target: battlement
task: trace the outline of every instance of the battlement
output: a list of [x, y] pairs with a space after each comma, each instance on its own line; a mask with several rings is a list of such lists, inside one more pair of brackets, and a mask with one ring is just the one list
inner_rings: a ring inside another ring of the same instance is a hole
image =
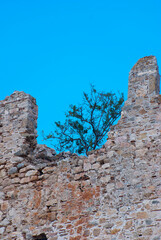
[[36, 130], [38, 109], [34, 98], [23, 92], [15, 92], [0, 103], [0, 239], [7, 240], [47, 240], [99, 240], [129, 239], [146, 240], [159, 240], [161, 235], [161, 223], [160, 219], [161, 213], [161, 162], [161, 96], [159, 92], [160, 78], [156, 59], [153, 55], [139, 60], [131, 70], [129, 76], [128, 100], [124, 104], [121, 118], [117, 125], [113, 126], [108, 134], [108, 140], [102, 148], [91, 152], [88, 157], [67, 153], [56, 154], [54, 150], [44, 145], [39, 145], [36, 140], [37, 134]]

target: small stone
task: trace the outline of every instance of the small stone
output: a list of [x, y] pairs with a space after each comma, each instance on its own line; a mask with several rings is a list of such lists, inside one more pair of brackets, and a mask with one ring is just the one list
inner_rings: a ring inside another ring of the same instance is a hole
[[109, 151], [107, 154], [107, 155], [109, 158], [113, 157], [115, 153], [113, 152], [115, 151]]
[[6, 217], [3, 221], [2, 220], [0, 224], [2, 225], [0, 226], [6, 226], [10, 224], [9, 220], [7, 220]]
[[144, 232], [144, 236], [145, 235], [149, 236], [153, 234], [153, 230], [150, 228], [148, 230], [147, 228]]
[[20, 162], [17, 166], [18, 169], [20, 169], [24, 167], [25, 165], [23, 162], [21, 164]]
[[116, 234], [121, 230], [119, 229], [112, 229], [111, 232], [112, 235]]
[[145, 221], [147, 225], [151, 225], [152, 224], [152, 220], [149, 219]]
[[132, 227], [132, 222], [133, 224], [132, 220], [128, 220], [130, 221], [127, 221], [125, 225], [125, 229], [128, 229]]
[[2, 216], [3, 214], [0, 210], [0, 222], [2, 220]]
[[82, 167], [80, 165], [79, 167], [75, 167], [74, 169], [74, 173], [78, 173], [82, 172]]
[[100, 225], [101, 224], [106, 222], [106, 218], [101, 218], [99, 221]]
[[0, 177], [2, 177], [2, 178], [6, 176], [6, 172], [5, 169], [1, 169], [3, 170], [0, 170]]
[[83, 237], [88, 237], [90, 235], [90, 231], [89, 230], [85, 230], [83, 234]]
[[110, 164], [108, 163], [106, 163], [102, 165], [102, 169], [103, 167], [105, 169], [110, 167]]
[[91, 169], [91, 164], [89, 163], [84, 163], [84, 171], [89, 171], [87, 170]]
[[81, 234], [82, 230], [82, 226], [79, 226], [77, 229], [77, 233], [80, 234]]
[[95, 170], [99, 169], [100, 165], [99, 163], [96, 163], [92, 165], [92, 169], [97, 169]]
[[17, 167], [13, 167], [9, 169], [8, 173], [9, 175], [17, 173], [18, 171]]
[[1, 227], [0, 230], [0, 234], [3, 234], [5, 230], [5, 227]]
[[13, 191], [8, 191], [10, 192], [6, 192], [8, 193], [6, 194], [8, 198], [10, 198], [14, 199], [15, 195], [15, 192]]
[[115, 225], [112, 223], [108, 223], [103, 227], [107, 229], [110, 228], [111, 228]]
[[51, 212], [47, 214], [48, 219], [51, 221], [55, 221], [57, 218], [57, 213], [55, 212]]
[[37, 170], [32, 170], [28, 171], [25, 175], [27, 177], [32, 176], [37, 174]]
[[15, 183], [20, 183], [20, 178], [15, 178], [11, 179], [12, 181], [10, 182]]
[[2, 192], [0, 192], [0, 199], [4, 199], [5, 198], [5, 194]]
[[45, 167], [42, 171], [43, 173], [47, 173], [52, 172], [55, 170], [55, 166], [53, 167]]
[[56, 204], [57, 202], [57, 200], [56, 199], [52, 199], [46, 202], [46, 206], [51, 206]]
[[104, 177], [103, 176], [100, 180], [102, 181], [100, 182], [107, 183], [111, 180], [111, 177], [108, 175]]
[[31, 182], [34, 181], [38, 180], [38, 176], [36, 174], [35, 176], [31, 176], [30, 179]]
[[6, 159], [2, 159], [4, 158], [0, 159], [0, 165], [2, 165], [6, 163]]
[[8, 208], [8, 201], [3, 201], [1, 204], [1, 211], [6, 211]]
[[135, 134], [131, 134], [130, 139], [130, 141], [135, 141], [136, 139], [136, 135]]
[[24, 184], [30, 182], [30, 178], [28, 177], [24, 177], [26, 178], [22, 178], [20, 181], [21, 184]]
[[93, 235], [96, 237], [99, 236], [100, 232], [100, 229], [94, 229], [93, 231]]
[[148, 218], [148, 214], [145, 212], [138, 212], [137, 215], [138, 220], [139, 219], [143, 219]]

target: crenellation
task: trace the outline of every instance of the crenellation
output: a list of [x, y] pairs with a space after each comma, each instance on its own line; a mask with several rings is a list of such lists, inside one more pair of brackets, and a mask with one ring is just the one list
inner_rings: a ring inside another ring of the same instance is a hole
[[157, 61], [153, 55], [139, 60], [130, 72], [128, 98], [122, 110], [122, 115], [117, 125], [111, 127], [107, 141], [101, 149], [89, 152], [88, 157], [66, 152], [56, 154], [55, 150], [49, 148], [45, 145], [39, 145], [36, 140], [37, 134], [37, 117], [38, 109], [34, 98], [23, 92], [15, 92], [0, 103], [0, 230], [0, 239], [7, 240], [32, 240], [36, 239], [61, 240], [88, 240], [92, 239], [111, 240], [115, 239], [148, 240], [160, 239], [161, 233], [161, 166], [160, 162], [161, 156], [161, 95], [159, 95], [159, 75]]

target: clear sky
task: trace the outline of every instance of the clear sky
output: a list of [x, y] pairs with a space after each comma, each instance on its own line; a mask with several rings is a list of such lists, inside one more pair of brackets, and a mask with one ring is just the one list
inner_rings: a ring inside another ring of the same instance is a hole
[[89, 91], [90, 83], [94, 84], [96, 89], [100, 90], [117, 92], [118, 91], [123, 92], [127, 99], [128, 81], [128, 74], [130, 70], [139, 58], [150, 55], [156, 55], [161, 70], [161, 0], [137, 0], [133, 1], [127, 0], [116, 0], [114, 1], [104, 0], [12, 0], [0, 0], [0, 81], [1, 85], [0, 98], [2, 100], [16, 90], [23, 91], [30, 94], [36, 98], [39, 108], [38, 131], [39, 137], [37, 142], [41, 143], [41, 130], [49, 133], [52, 128], [54, 121], [64, 120], [64, 113], [67, 109], [69, 104], [76, 104], [81, 102], [83, 91]]

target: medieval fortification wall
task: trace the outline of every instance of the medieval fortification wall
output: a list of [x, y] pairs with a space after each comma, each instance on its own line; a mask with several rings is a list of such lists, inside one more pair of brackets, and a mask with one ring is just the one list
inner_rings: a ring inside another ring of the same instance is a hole
[[109, 134], [106, 144], [100, 149], [90, 153], [88, 157], [67, 153], [56, 154], [54, 150], [42, 145], [38, 145], [36, 140], [37, 134], [36, 130], [37, 120], [37, 106], [34, 98], [23, 92], [15, 92], [0, 103], [0, 240], [46, 240], [115, 240], [119, 239], [124, 240], [161, 240], [161, 98], [159, 85], [160, 81], [157, 63], [155, 56], [150, 56], [140, 59], [130, 71], [129, 82], [128, 99], [123, 107], [122, 116], [117, 125], [113, 126]]

